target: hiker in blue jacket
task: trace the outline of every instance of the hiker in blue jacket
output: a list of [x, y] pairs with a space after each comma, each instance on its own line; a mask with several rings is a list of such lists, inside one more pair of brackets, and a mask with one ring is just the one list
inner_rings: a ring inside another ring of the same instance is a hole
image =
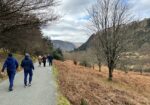
[[16, 59], [15, 59], [11, 53], [9, 53], [7, 58], [5, 62], [4, 63], [2, 70], [3, 73], [4, 71], [7, 67], [7, 74], [9, 78], [10, 85], [9, 86], [9, 91], [13, 91], [13, 84], [16, 72], [16, 70], [18, 67], [18, 63]]
[[52, 67], [53, 61], [53, 57], [49, 54], [47, 57], [49, 63], [49, 67], [51, 65]]
[[29, 74], [29, 82], [28, 86], [32, 86], [31, 85], [32, 79], [34, 67], [32, 60], [30, 59], [30, 55], [29, 54], [25, 54], [25, 58], [22, 60], [21, 65], [21, 66], [24, 70], [24, 87], [26, 87], [27, 85], [27, 78]]

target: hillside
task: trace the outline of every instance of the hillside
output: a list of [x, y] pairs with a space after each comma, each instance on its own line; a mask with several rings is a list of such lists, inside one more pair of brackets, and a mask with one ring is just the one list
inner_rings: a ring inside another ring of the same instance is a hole
[[[150, 48], [150, 19], [145, 19], [142, 21], [138, 22], [134, 22], [130, 24], [129, 23], [129, 28], [133, 26], [131, 25], [135, 25], [136, 27], [134, 31], [135, 31], [133, 35], [132, 33], [131, 35], [130, 30], [127, 34], [132, 36], [133, 40], [132, 38], [132, 43], [130, 43], [130, 47], [129, 50], [135, 51], [135, 50], [143, 48], [144, 45], [147, 44], [148, 44]], [[86, 42], [77, 49], [78, 50], [85, 50], [93, 46], [93, 42], [95, 38], [96, 40], [96, 35], [93, 34], [88, 40], [87, 42]]]
[[107, 78], [107, 68], [105, 67], [102, 68], [102, 72], [99, 72], [96, 70], [91, 69], [80, 66], [75, 66], [72, 61], [64, 61], [66, 62], [55, 61], [55, 67], [57, 68], [58, 72], [58, 77], [59, 81], [60, 89], [64, 96], [66, 96], [71, 103], [73, 105], [80, 105], [81, 101], [85, 101], [89, 104], [84, 104], [87, 105], [150, 105], [150, 88], [149, 90], [150, 85], [149, 80], [150, 82], [150, 74], [146, 74], [140, 75], [139, 73], [129, 72], [127, 75], [123, 72], [114, 70], [114, 77], [113, 82], [109, 82], [106, 78]]
[[[149, 55], [150, 49], [150, 19], [145, 19], [145, 20], [138, 22], [133, 22], [128, 25], [128, 27], [129, 29], [134, 26], [134, 30], [128, 30], [127, 34], [130, 38], [128, 39], [130, 40], [129, 43], [126, 44], [126, 52], [124, 52], [124, 53], [117, 65], [117, 68], [119, 68], [123, 70], [137, 71], [142, 73], [143, 72], [150, 72], [150, 53]], [[97, 35], [95, 35], [93, 34], [89, 39], [89, 40], [82, 45], [82, 46], [75, 50], [77, 51], [73, 53], [81, 53], [79, 54], [80, 56], [82, 52], [86, 52], [86, 54], [91, 53], [90, 50], [92, 49], [89, 49], [95, 46], [94, 42], [97, 41], [98, 41]], [[93, 62], [90, 58], [87, 62]], [[84, 59], [83, 57], [82, 59]], [[80, 61], [82, 61], [81, 59]], [[104, 61], [103, 63], [105, 63]]]
[[88, 41], [84, 43], [78, 48], [75, 50], [82, 51], [80, 50], [85, 50], [89, 48], [90, 48], [93, 43], [94, 39], [96, 35], [94, 34], [92, 35], [91, 36], [88, 40]]
[[73, 51], [76, 47], [73, 43], [59, 40], [52, 40], [53, 46], [55, 49], [59, 48], [64, 51]]
[[78, 48], [84, 43], [80, 42], [76, 42], [72, 43], [77, 47], [75, 48]]

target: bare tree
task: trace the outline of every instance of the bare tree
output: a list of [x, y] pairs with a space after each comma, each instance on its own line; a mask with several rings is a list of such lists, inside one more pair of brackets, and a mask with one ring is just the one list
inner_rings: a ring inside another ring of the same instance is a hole
[[101, 45], [100, 41], [97, 41], [97, 37], [99, 36], [95, 35], [95, 38], [93, 44], [94, 45], [92, 49], [93, 49], [93, 54], [95, 55], [97, 63], [99, 68], [99, 72], [101, 72], [101, 69], [103, 56]]
[[[45, 43], [46, 44], [42, 46], [46, 46], [48, 47], [47, 43], [42, 39], [42, 35], [40, 27], [47, 22], [52, 22], [58, 19], [59, 17], [58, 15], [54, 13], [55, 6], [59, 5], [57, 0], [0, 0], [0, 40], [1, 40], [0, 44], [0, 48], [2, 48], [6, 51], [25, 51], [23, 52], [28, 51], [34, 52], [32, 50], [36, 48], [37, 49], [38, 49], [40, 45], [37, 44], [41, 44]], [[28, 44], [32, 44], [32, 48], [30, 45]], [[19, 50], [18, 48], [19, 46]]]
[[[58, 1], [56, 0], [0, 0], [0, 32], [7, 31], [9, 30], [7, 29], [13, 29], [14, 27], [18, 27], [24, 25], [30, 25], [35, 24], [44, 23], [48, 21], [52, 21], [57, 20], [59, 16], [54, 13], [54, 8], [58, 3]], [[30, 17], [31, 17], [34, 16], [38, 17], [38, 21], [36, 20], [29, 21]]]
[[125, 50], [125, 44], [127, 44], [127, 40], [126, 29], [127, 29], [126, 24], [128, 24], [130, 19], [129, 9], [127, 3], [124, 2], [124, 0], [97, 0], [97, 2], [96, 4], [92, 6], [92, 8], [88, 10], [88, 12], [91, 18], [91, 21], [92, 25], [95, 29], [98, 36], [97, 41], [100, 42], [99, 47], [100, 48], [104, 55], [104, 60], [105, 58], [109, 71], [109, 80], [112, 80], [113, 75], [113, 71], [116, 66], [116, 65], [121, 53]]

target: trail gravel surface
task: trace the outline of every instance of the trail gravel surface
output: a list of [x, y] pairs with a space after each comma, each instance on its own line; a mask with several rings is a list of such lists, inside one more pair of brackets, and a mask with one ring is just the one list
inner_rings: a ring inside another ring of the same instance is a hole
[[15, 77], [14, 88], [15, 89], [11, 92], [8, 92], [8, 88], [9, 82], [8, 80], [4, 81], [1, 83], [0, 84], [0, 105], [55, 105], [57, 104], [56, 99], [57, 101], [57, 91], [56, 87], [55, 82], [52, 71], [52, 68], [48, 66], [46, 67], [40, 66], [42, 67], [38, 67], [38, 64], [35, 64], [35, 70], [33, 72], [33, 77], [32, 86], [30, 87], [26, 87], [25, 89], [23, 80], [24, 78], [24, 73], [22, 72], [17, 73]]

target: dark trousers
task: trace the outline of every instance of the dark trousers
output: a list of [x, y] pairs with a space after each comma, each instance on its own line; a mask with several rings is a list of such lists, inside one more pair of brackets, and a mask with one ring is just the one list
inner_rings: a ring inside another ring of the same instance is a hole
[[52, 66], [52, 61], [49, 61], [49, 66]]
[[13, 88], [13, 84], [16, 72], [17, 71], [7, 71], [8, 77], [9, 77], [9, 81], [10, 85], [9, 84], [9, 89], [12, 89]]
[[39, 62], [39, 66], [41, 66], [41, 62]]
[[30, 71], [24, 71], [24, 84], [27, 85], [27, 80], [29, 74], [29, 83], [33, 82], [32, 81], [32, 78], [33, 74], [32, 70]]
[[43, 64], [44, 68], [46, 65], [46, 61], [44, 61]]

